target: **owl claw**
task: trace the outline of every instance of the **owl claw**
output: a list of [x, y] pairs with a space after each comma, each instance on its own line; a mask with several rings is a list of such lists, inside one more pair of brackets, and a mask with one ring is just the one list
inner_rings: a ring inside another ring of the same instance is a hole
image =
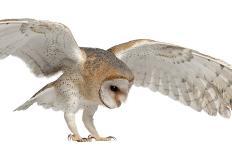
[[82, 138], [78, 136], [73, 135], [69, 134], [71, 135], [68, 135], [68, 140], [70, 140], [80, 142], [89, 142], [89, 138]]
[[116, 138], [112, 136], [104, 137], [95, 137], [91, 135], [88, 136], [89, 141], [92, 141], [94, 139], [96, 141], [109, 141], [116, 140]]
[[69, 141], [73, 139], [73, 135], [69, 134], [68, 137], [68, 139]]
[[91, 135], [90, 135], [86, 138], [82, 138], [79, 136], [74, 135], [70, 134], [69, 136], [68, 134], [68, 138], [69, 142], [70, 140], [78, 142], [90, 142], [94, 140], [97, 141], [111, 141], [116, 140], [116, 138], [112, 136], [104, 137], [95, 137]]
[[75, 141], [80, 142], [89, 142], [88, 138], [82, 138], [78, 140]]
[[94, 140], [92, 139], [96, 140], [96, 138], [90, 135], [88, 137], [89, 142], [90, 141]]
[[105, 138], [112, 140], [116, 140], [116, 138], [112, 136], [109, 136]]

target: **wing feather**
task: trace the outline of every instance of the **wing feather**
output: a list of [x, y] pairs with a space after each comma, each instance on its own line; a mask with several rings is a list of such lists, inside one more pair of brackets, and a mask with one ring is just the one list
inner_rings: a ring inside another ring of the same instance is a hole
[[198, 111], [203, 110], [210, 115], [217, 115], [217, 113], [225, 117], [230, 117], [232, 101], [232, 66], [222, 61], [200, 53], [196, 51], [178, 46], [149, 40], [140, 39], [117, 45], [107, 50], [112, 52], [120, 59], [127, 64], [134, 74], [135, 78], [135, 85], [139, 86], [148, 87], [153, 91], [158, 91], [189, 106]]
[[0, 20], [0, 58], [4, 58], [10, 55], [16, 56], [22, 59], [32, 70], [37, 76], [42, 75], [46, 76], [51, 75], [59, 71], [62, 71], [66, 67], [71, 64], [78, 64], [82, 63], [85, 58], [85, 52], [81, 51], [76, 42], [71, 32], [67, 27], [62, 24], [48, 21], [42, 21], [30, 19], [8, 19], [4, 20]]

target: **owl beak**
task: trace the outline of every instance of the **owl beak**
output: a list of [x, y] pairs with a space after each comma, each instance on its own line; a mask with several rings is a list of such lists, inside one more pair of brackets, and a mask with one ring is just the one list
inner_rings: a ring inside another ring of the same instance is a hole
[[119, 107], [120, 107], [123, 102], [125, 102], [126, 98], [126, 95], [123, 93], [119, 93], [115, 96], [115, 100], [118, 108]]
[[120, 107], [122, 103], [121, 101], [116, 101], [117, 107]]

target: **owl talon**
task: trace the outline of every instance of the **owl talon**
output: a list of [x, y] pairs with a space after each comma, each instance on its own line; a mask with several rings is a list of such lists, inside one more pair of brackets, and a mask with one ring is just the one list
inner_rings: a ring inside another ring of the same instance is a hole
[[68, 138], [69, 141], [73, 139], [72, 137], [74, 136], [70, 134], [69, 133]]
[[89, 142], [89, 139], [87, 138], [82, 138], [78, 136], [73, 135], [69, 134], [71, 135], [68, 135], [68, 140], [70, 140], [80, 142]]
[[112, 140], [116, 140], [116, 138], [112, 136], [109, 136], [105, 138]]
[[82, 138], [78, 140], [75, 141], [80, 142], [89, 142], [88, 138]]
[[89, 135], [88, 138], [91, 142], [93, 138], [95, 141], [111, 141], [116, 140], [116, 138], [112, 136], [104, 137], [99, 137], [97, 138], [93, 136]]
[[92, 141], [94, 139], [96, 142], [96, 138], [93, 136], [89, 135], [88, 138], [89, 141]]

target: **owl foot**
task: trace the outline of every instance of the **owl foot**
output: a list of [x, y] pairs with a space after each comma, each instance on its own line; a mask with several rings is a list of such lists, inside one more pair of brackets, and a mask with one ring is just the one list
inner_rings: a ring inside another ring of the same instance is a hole
[[116, 140], [116, 138], [112, 136], [104, 137], [96, 137], [89, 135], [88, 138], [89, 141], [92, 141], [94, 139], [96, 141], [111, 141]]
[[90, 141], [89, 138], [82, 138], [79, 136], [74, 135], [70, 134], [68, 137], [68, 141], [69, 140], [80, 142], [89, 142]]

